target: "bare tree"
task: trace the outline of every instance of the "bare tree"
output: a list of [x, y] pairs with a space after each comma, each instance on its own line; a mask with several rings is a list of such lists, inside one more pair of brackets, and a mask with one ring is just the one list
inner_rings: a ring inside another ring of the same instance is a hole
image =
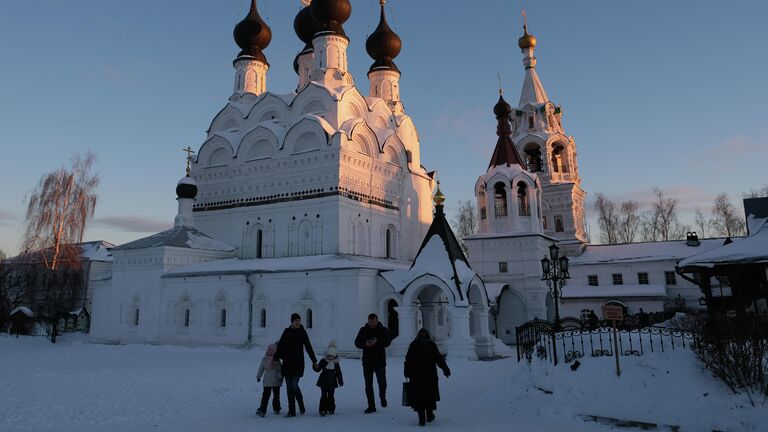
[[7, 254], [4, 250], [0, 249], [0, 265], [2, 265], [2, 261], [8, 258]]
[[477, 213], [474, 204], [470, 199], [465, 201], [460, 201], [456, 216], [453, 221], [460, 244], [464, 252], [469, 253], [464, 242], [464, 238], [474, 234], [478, 232], [478, 224]]
[[24, 238], [24, 248], [29, 251], [39, 251], [45, 266], [52, 270], [56, 270], [61, 261], [74, 261], [80, 250], [73, 245], [81, 242], [88, 221], [93, 217], [97, 199], [95, 190], [99, 183], [99, 175], [90, 173], [97, 156], [88, 151], [84, 156], [77, 154], [73, 155], [71, 168], [64, 167], [44, 175], [35, 189], [28, 197]]
[[768, 197], [768, 185], [766, 185], [761, 188], [750, 188], [749, 191], [742, 194], [743, 198], [747, 199], [752, 198], [761, 198]]
[[654, 199], [651, 203], [651, 208], [644, 214], [641, 232], [644, 241], [662, 241], [683, 239], [689, 227], [679, 222], [677, 214], [679, 200], [665, 197], [664, 192], [655, 186], [653, 190], [655, 195]]
[[716, 235], [731, 237], [744, 235], [746, 232], [746, 225], [744, 219], [740, 216], [735, 207], [730, 201], [729, 197], [725, 193], [721, 193], [715, 199], [713, 207], [711, 224], [714, 230]]
[[630, 243], [634, 242], [640, 230], [642, 223], [642, 219], [639, 212], [639, 202], [630, 200], [622, 203], [619, 210], [617, 232], [618, 242], [623, 243]]
[[708, 237], [711, 225], [711, 220], [706, 217], [701, 209], [697, 208], [695, 212], [695, 217], [694, 224], [698, 234], [700, 238], [704, 238]]
[[598, 216], [598, 224], [600, 232], [600, 240], [605, 244], [614, 244], [618, 243], [618, 232], [619, 218], [615, 204], [606, 197], [602, 192], [597, 193], [594, 208]]

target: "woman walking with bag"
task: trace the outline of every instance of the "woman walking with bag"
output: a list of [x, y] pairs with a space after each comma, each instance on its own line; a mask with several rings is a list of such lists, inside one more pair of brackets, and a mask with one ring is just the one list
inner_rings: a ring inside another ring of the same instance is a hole
[[411, 408], [417, 412], [420, 426], [424, 426], [426, 422], [431, 422], [435, 420], [436, 402], [440, 400], [437, 370], [439, 366], [446, 377], [450, 377], [451, 372], [443, 356], [439, 351], [435, 342], [431, 340], [430, 333], [422, 327], [417, 334], [416, 339], [410, 343], [405, 359], [404, 374], [410, 381], [408, 388], [408, 397]]

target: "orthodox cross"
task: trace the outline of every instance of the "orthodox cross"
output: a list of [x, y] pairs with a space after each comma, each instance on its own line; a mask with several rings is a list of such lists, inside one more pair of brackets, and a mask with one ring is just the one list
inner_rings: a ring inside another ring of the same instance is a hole
[[192, 155], [196, 152], [189, 146], [186, 148], [184, 148], [181, 150], [187, 153], [186, 162], [186, 174], [189, 175], [191, 170], [191, 165]]
[[522, 15], [524, 19], [524, 26], [527, 26], [527, 17], [524, 7], [522, 10]]
[[497, 73], [497, 75], [499, 86], [499, 94], [502, 95], [503, 93], [501, 81], [501, 74], [499, 73]]

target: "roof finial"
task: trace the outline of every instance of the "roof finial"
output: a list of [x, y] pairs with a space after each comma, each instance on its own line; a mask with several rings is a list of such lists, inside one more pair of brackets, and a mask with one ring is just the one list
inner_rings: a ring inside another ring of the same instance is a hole
[[187, 148], [184, 148], [181, 150], [187, 153], [186, 162], [186, 175], [189, 176], [191, 171], [191, 167], [192, 155], [196, 153], [195, 152], [189, 145]]
[[499, 90], [499, 94], [500, 96], [503, 95], [503, 91], [501, 81], [501, 74], [499, 73], [497, 73], [497, 76], [499, 85], [498, 90]]
[[528, 33], [527, 22], [527, 15], [524, 8], [522, 11], [522, 15], [524, 19], [524, 35], [518, 40], [518, 44], [521, 49], [535, 48], [536, 44], [536, 38], [532, 35]]
[[379, 0], [379, 4], [383, 7], [386, 3], [386, 0]]
[[524, 20], [524, 28], [527, 28], [527, 17], [525, 9], [523, 7], [522, 11], [522, 15]]
[[[440, 189], [440, 182], [438, 178], [437, 183], [437, 189], [434, 196], [433, 195], [433, 200], [435, 204], [436, 207], [442, 207], [444, 202], [446, 198], [445, 196]], [[435, 178], [437, 178], [437, 174], [436, 172]]]

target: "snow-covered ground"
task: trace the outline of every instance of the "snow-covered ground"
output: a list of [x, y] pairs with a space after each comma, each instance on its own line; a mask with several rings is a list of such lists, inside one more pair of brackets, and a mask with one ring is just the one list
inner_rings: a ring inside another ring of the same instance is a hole
[[[314, 385], [316, 374], [309, 371], [301, 381], [308, 409], [307, 414], [290, 420], [270, 414], [264, 419], [254, 416], [261, 390], [254, 376], [263, 351], [215, 347], [198, 348], [140, 345], [112, 346], [85, 343], [66, 335], [55, 346], [41, 338], [15, 339], [0, 338], [0, 431], [74, 431], [241, 431], [266, 430], [300, 432], [322, 430], [376, 432], [416, 426], [416, 414], [400, 405], [402, 359], [390, 358], [388, 368], [390, 406], [372, 415], [362, 414], [365, 404], [360, 360], [342, 359], [345, 385], [337, 391], [337, 415], [322, 418], [317, 415], [319, 391]], [[699, 370], [690, 351], [676, 351], [623, 360], [623, 376], [616, 378], [611, 359], [585, 359], [575, 373], [567, 365], [556, 367], [535, 361], [530, 365], [512, 358], [489, 362], [473, 362], [448, 359], [454, 375], [441, 381], [442, 402], [438, 403], [437, 420], [428, 428], [446, 431], [595, 431], [614, 430], [609, 426], [582, 419], [590, 415], [681, 426], [682, 431], [727, 430], [765, 431], [768, 406], [752, 408], [744, 398], [730, 394], [726, 387]], [[287, 405], [284, 391], [282, 395], [283, 413]]]

